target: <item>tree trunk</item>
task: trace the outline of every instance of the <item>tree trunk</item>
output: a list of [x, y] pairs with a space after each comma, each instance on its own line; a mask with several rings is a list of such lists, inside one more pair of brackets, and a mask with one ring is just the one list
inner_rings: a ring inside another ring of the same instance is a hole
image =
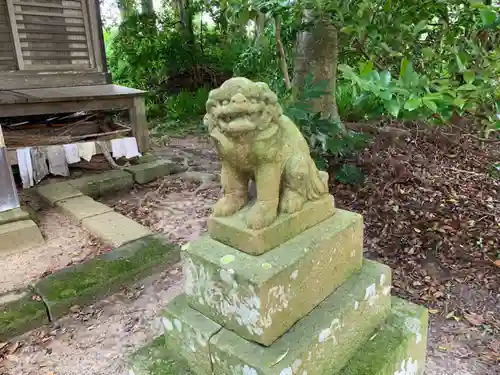
[[117, 3], [119, 10], [120, 14], [120, 18], [122, 22], [124, 21], [134, 13], [135, 9], [135, 1], [131, 0], [118, 0]]
[[262, 37], [263, 38], [264, 37], [264, 33], [266, 17], [264, 13], [260, 12], [258, 12], [258, 14], [255, 20], [255, 35], [254, 42], [256, 45], [260, 43]]
[[193, 44], [194, 42], [193, 15], [194, 16], [191, 5], [190, 0], [177, 0], [177, 2], [179, 13], [180, 22], [182, 29], [186, 36], [188, 43]]
[[152, 14], [154, 13], [154, 9], [153, 0], [141, 0], [141, 8], [142, 14]]
[[304, 89], [307, 77], [312, 74], [313, 82], [328, 81], [327, 91], [331, 94], [323, 95], [322, 97], [312, 100], [312, 108], [315, 113], [321, 112], [324, 117], [336, 120], [340, 120], [336, 101], [336, 86], [338, 51], [338, 31], [331, 23], [328, 19], [321, 16], [314, 18], [312, 10], [305, 10], [303, 17], [303, 22], [312, 25], [299, 33], [297, 40], [293, 80], [293, 87], [296, 94], [300, 94]]

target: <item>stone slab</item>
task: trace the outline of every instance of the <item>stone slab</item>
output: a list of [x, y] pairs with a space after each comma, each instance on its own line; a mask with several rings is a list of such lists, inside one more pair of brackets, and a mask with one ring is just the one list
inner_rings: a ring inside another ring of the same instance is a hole
[[185, 280], [185, 289], [190, 305], [221, 325], [236, 332], [243, 337], [268, 346], [330, 294], [350, 276], [361, 268], [363, 248], [363, 219], [361, 215], [338, 209], [336, 214], [271, 251], [257, 257], [242, 252], [205, 236], [185, 247], [182, 252]]
[[177, 172], [179, 169], [176, 164], [171, 162], [167, 160], [157, 160], [146, 163], [136, 164], [125, 168], [126, 171], [132, 174], [136, 183], [143, 184], [153, 181], [158, 178], [163, 176], [172, 174]]
[[114, 171], [109, 171], [68, 181], [68, 183], [85, 194], [94, 198], [103, 196], [114, 192], [131, 188], [134, 183], [133, 176], [128, 172], [121, 170], [112, 170]]
[[81, 222], [83, 227], [95, 236], [114, 247], [122, 246], [128, 242], [150, 235], [152, 231], [131, 219], [114, 211], [83, 219]]
[[343, 368], [361, 345], [370, 339], [374, 332], [387, 317], [389, 313], [391, 300], [390, 293], [391, 273], [389, 268], [381, 264], [365, 260], [362, 270], [353, 276], [305, 317], [299, 321], [292, 328], [269, 347], [265, 347], [249, 341], [226, 329], [221, 330], [210, 342], [210, 351], [213, 358], [213, 373], [220, 375], [242, 375], [247, 374], [270, 375], [299, 374], [316, 375], [333, 374]]
[[19, 291], [0, 294], [0, 342], [5, 342], [17, 336], [48, 323], [49, 322], [47, 313], [44, 303], [30, 290]]
[[245, 221], [245, 216], [248, 211], [248, 207], [234, 215], [229, 217], [218, 217], [210, 216], [208, 220], [208, 230], [211, 237], [216, 240], [249, 254], [256, 255], [260, 255], [282, 244], [308, 229], [320, 223], [333, 215], [335, 211], [334, 199], [331, 195], [327, 195], [317, 201], [307, 202], [302, 210], [293, 214], [283, 214], [279, 215], [275, 222], [269, 226], [260, 230], [254, 230], [247, 228]]
[[360, 348], [350, 360], [346, 367], [336, 374], [340, 375], [423, 375], [425, 369], [428, 325], [428, 311], [424, 308], [393, 296], [390, 316], [371, 338], [364, 344]]
[[66, 315], [72, 305], [87, 306], [104, 297], [118, 291], [122, 287], [133, 283], [141, 278], [177, 263], [180, 259], [178, 246], [170, 243], [164, 235], [159, 234], [134, 241], [83, 263], [66, 268], [43, 278], [35, 286], [36, 292], [42, 297], [48, 308], [52, 320]]
[[167, 349], [165, 343], [165, 336], [161, 335], [152, 342], [139, 350], [130, 357], [128, 369], [129, 369], [128, 375], [198, 375], [192, 373], [186, 366], [181, 364], [179, 360], [173, 360], [174, 356]]
[[64, 214], [71, 217], [79, 223], [84, 219], [105, 213], [114, 211], [112, 208], [94, 200], [87, 196], [81, 196], [57, 202], [56, 205]]
[[0, 254], [4, 255], [10, 253], [23, 251], [38, 246], [43, 245], [45, 242], [40, 230], [34, 221], [30, 220], [23, 220], [0, 225]]
[[31, 219], [30, 218], [30, 214], [26, 211], [21, 208], [16, 208], [11, 210], [0, 212], [0, 225], [6, 224], [12, 222]]
[[212, 366], [210, 358], [209, 343], [210, 339], [221, 330], [222, 327], [197, 311], [189, 307], [185, 295], [180, 295], [173, 299], [167, 306], [165, 310], [162, 314], [162, 322], [164, 330], [166, 350], [170, 353], [182, 364], [190, 368], [195, 375], [212, 375]]
[[67, 182], [60, 182], [58, 183], [52, 183], [40, 186], [35, 188], [35, 192], [46, 202], [50, 205], [54, 206], [56, 202], [67, 199], [76, 197], [84, 195], [80, 191], [72, 185]]

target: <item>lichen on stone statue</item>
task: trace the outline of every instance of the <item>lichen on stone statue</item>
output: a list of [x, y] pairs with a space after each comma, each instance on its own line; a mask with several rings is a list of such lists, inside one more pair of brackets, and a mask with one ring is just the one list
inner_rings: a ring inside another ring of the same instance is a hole
[[284, 114], [276, 96], [265, 83], [252, 81], [242, 77], [235, 77], [224, 82], [221, 87], [211, 91], [206, 105], [207, 113], [204, 120], [211, 137], [215, 142], [222, 166], [221, 179], [224, 195], [213, 207], [213, 216], [231, 216], [249, 204], [248, 185], [250, 180], [254, 181], [257, 194], [256, 200], [246, 215], [246, 226], [252, 229], [261, 229], [272, 224], [280, 213], [291, 214], [300, 210], [306, 202], [319, 199], [328, 193], [328, 173], [318, 170], [311, 156], [308, 144], [296, 125]]

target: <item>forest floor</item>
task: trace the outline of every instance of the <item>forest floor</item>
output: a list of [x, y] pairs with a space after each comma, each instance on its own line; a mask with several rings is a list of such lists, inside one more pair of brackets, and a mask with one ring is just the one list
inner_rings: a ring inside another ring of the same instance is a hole
[[[500, 374], [500, 188], [500, 180], [490, 176], [489, 166], [500, 160], [498, 144], [481, 145], [470, 137], [444, 133], [440, 131], [422, 132], [415, 128], [407, 138], [388, 146], [384, 137], [377, 137], [371, 148], [352, 161], [365, 172], [366, 180], [363, 186], [332, 184], [337, 206], [361, 213], [365, 216], [365, 256], [378, 260], [392, 267], [394, 284], [393, 294], [427, 306], [431, 311], [426, 375], [487, 375]], [[160, 333], [158, 315], [164, 305], [182, 289], [182, 274], [178, 266], [82, 310], [75, 308], [73, 314], [46, 328], [36, 330], [10, 343], [0, 343], [0, 374], [19, 375], [127, 375], [126, 360], [128, 355]], [[159, 232], [165, 233], [174, 241], [181, 244], [194, 239], [205, 230], [205, 220], [211, 204], [219, 197], [219, 188], [210, 182], [201, 190], [196, 178], [183, 179], [175, 175], [103, 200], [116, 210]], [[219, 166], [215, 152], [205, 139], [195, 137], [171, 138], [165, 145], [157, 146], [157, 153], [167, 158], [183, 159], [191, 171], [218, 175]]]

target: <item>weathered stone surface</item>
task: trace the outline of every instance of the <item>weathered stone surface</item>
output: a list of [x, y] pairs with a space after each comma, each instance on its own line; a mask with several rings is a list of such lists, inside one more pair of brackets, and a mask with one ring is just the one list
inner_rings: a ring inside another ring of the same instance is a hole
[[184, 263], [185, 289], [190, 305], [221, 325], [236, 332], [243, 337], [265, 345], [269, 345], [331, 293], [354, 272], [362, 266], [362, 216], [350, 212], [339, 210], [335, 215], [273, 250], [257, 257], [246, 254], [212, 239], [208, 236], [203, 237], [189, 245], [182, 253]]
[[21, 208], [16, 208], [11, 210], [0, 212], [0, 225], [6, 224], [12, 222], [31, 219], [29, 213]]
[[146, 163], [142, 163], [137, 165], [130, 166], [124, 169], [133, 175], [135, 182], [140, 184], [144, 184], [152, 181], [160, 177], [165, 175], [169, 175], [176, 172], [178, 169], [175, 163], [173, 163], [167, 160], [157, 160]]
[[35, 285], [35, 289], [43, 298], [48, 307], [52, 319], [56, 319], [66, 314], [73, 305], [85, 306], [119, 290], [122, 286], [131, 284], [141, 278], [178, 262], [180, 258], [178, 247], [168, 242], [164, 235], [155, 235], [136, 240], [109, 252], [80, 264], [72, 266], [56, 272], [42, 279]]
[[212, 375], [212, 367], [210, 358], [209, 341], [222, 327], [197, 311], [189, 307], [185, 295], [178, 296], [169, 303], [162, 315], [162, 323], [164, 327], [166, 350], [181, 363], [189, 367], [195, 375]]
[[340, 370], [363, 343], [369, 340], [375, 330], [388, 316], [390, 309], [390, 293], [391, 273], [389, 268], [381, 264], [365, 260], [362, 270], [351, 278], [269, 347], [265, 347], [243, 339], [233, 332], [223, 329], [210, 341], [210, 351], [213, 358], [213, 370], [216, 375], [242, 375], [247, 374], [270, 375], [299, 374], [316, 375], [333, 374]]
[[84, 219], [108, 212], [112, 212], [114, 210], [112, 208], [101, 203], [95, 201], [91, 198], [87, 196], [82, 196], [56, 202], [56, 205], [64, 214], [71, 217], [79, 223]]
[[57, 183], [52, 183], [40, 186], [35, 189], [36, 193], [46, 202], [52, 206], [54, 206], [56, 202], [67, 199], [76, 197], [84, 195], [80, 191], [68, 182], [59, 182]]
[[306, 230], [323, 221], [332, 216], [335, 211], [333, 196], [326, 195], [318, 200], [305, 203], [303, 209], [292, 214], [282, 214], [270, 225], [260, 230], [255, 230], [248, 228], [245, 222], [245, 218], [248, 208], [242, 210], [233, 216], [227, 217], [219, 217], [211, 216], [208, 220], [208, 225], [209, 233], [213, 239], [252, 255], [260, 255], [282, 244]]
[[197, 375], [189, 371], [186, 366], [182, 364], [182, 361], [177, 361], [173, 360], [174, 356], [167, 349], [165, 342], [165, 336], [162, 335], [158, 337], [151, 343], [142, 348], [133, 354], [129, 362], [129, 375]]
[[206, 104], [207, 112], [203, 120], [214, 142], [221, 161], [221, 179], [224, 195], [214, 206], [213, 212], [214, 216], [223, 217], [230, 216], [239, 211], [249, 203], [248, 185], [250, 180], [254, 180], [258, 198], [245, 215], [245, 225], [249, 228], [256, 230], [269, 226], [277, 219], [279, 213], [292, 214], [302, 209], [305, 202], [317, 200], [328, 194], [328, 173], [318, 170], [314, 161], [310, 155], [309, 145], [295, 123], [284, 114], [277, 97], [265, 83], [252, 81], [243, 77], [233, 77], [222, 84], [220, 88], [211, 91]]
[[80, 178], [68, 181], [68, 183], [85, 194], [95, 198], [114, 192], [131, 188], [134, 183], [133, 177], [130, 173], [120, 170], [113, 170], [94, 175], [82, 177]]
[[428, 317], [428, 311], [424, 308], [393, 296], [390, 316], [386, 321], [368, 341], [360, 347], [356, 353], [350, 360], [346, 367], [336, 374], [340, 375], [423, 375], [425, 367], [427, 339]]
[[26, 250], [36, 246], [43, 245], [45, 242], [40, 230], [34, 221], [30, 220], [23, 220], [0, 225], [0, 255], [15, 252]]
[[4, 342], [16, 336], [20, 335], [33, 329], [48, 323], [48, 317], [44, 303], [29, 290], [22, 291], [12, 292], [0, 294], [0, 342]]
[[95, 236], [114, 247], [120, 246], [129, 242], [152, 234], [152, 231], [131, 219], [114, 211], [83, 219], [81, 222], [83, 227]]

